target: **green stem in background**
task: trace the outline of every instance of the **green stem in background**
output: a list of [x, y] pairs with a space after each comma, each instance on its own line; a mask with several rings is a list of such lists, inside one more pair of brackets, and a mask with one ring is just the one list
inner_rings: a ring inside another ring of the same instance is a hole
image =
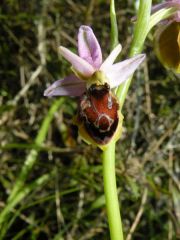
[[110, 14], [111, 30], [111, 48], [112, 50], [117, 46], [119, 42], [118, 37], [118, 29], [116, 16], [115, 5], [114, 0], [111, 0], [110, 5]]
[[[29, 174], [36, 162], [39, 151], [38, 149], [32, 149], [28, 155], [24, 163], [21, 171], [16, 182], [15, 181], [14, 187], [9, 197], [5, 207], [0, 214], [0, 222], [1, 224], [6, 221], [13, 207], [15, 207], [20, 201], [23, 197], [25, 186], [25, 182]], [[35, 145], [40, 146], [41, 146], [46, 137], [49, 127], [50, 124], [53, 118], [54, 114], [64, 102], [64, 98], [62, 98], [55, 100], [51, 107], [49, 111], [43, 121], [36, 138], [35, 141]], [[23, 196], [20, 198], [18, 196]]]
[[[140, 0], [140, 4], [138, 12], [137, 20], [134, 31], [132, 42], [130, 50], [130, 57], [134, 56], [142, 51], [143, 45], [148, 33], [150, 20], [150, 16], [151, 10], [152, 0]], [[120, 85], [117, 91], [117, 96], [119, 100], [121, 108], [121, 110], [127, 95], [128, 90], [131, 83], [132, 77], [129, 80], [124, 83]]]
[[[32, 149], [28, 155], [25, 161], [21, 171], [16, 182], [12, 191], [8, 199], [8, 201], [11, 201], [18, 192], [20, 191], [24, 184], [29, 174], [36, 162], [39, 151], [38, 149]], [[44, 141], [48, 131], [51, 120], [52, 121], [54, 114], [62, 104], [64, 101], [64, 99], [62, 98], [55, 100], [44, 120], [40, 128], [35, 140], [35, 144], [38, 146], [41, 146], [43, 142]]]
[[[18, 215], [13, 212], [14, 213], [12, 218], [8, 222], [7, 219], [8, 217], [10, 212], [12, 212], [13, 208], [22, 200], [32, 191], [37, 188], [40, 187], [50, 180], [50, 179], [54, 173], [54, 172], [46, 174], [45, 174], [36, 179], [35, 181], [28, 185], [24, 187], [22, 191], [18, 192], [14, 198], [12, 202], [7, 205], [9, 207], [5, 207], [2, 211], [0, 215], [0, 227], [2, 223], [4, 223], [2, 226], [0, 233], [0, 240], [3, 240], [5, 235], [10, 227], [13, 223]], [[18, 212], [17, 210], [16, 212]]]
[[107, 149], [103, 152], [102, 156], [103, 162], [103, 166], [104, 186], [105, 196], [107, 212], [108, 217], [109, 225], [111, 240], [123, 240], [123, 234], [121, 218], [119, 208], [119, 204], [117, 190], [116, 184], [115, 167], [115, 144], [116, 143], [112, 142]]

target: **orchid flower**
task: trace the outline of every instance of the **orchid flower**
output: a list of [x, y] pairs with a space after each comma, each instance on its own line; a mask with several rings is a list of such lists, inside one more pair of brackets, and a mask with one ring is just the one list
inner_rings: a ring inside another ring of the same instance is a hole
[[44, 95], [49, 97], [56, 96], [71, 96], [80, 97], [78, 112], [75, 122], [77, 124], [80, 134], [86, 141], [97, 145], [104, 146], [108, 144], [112, 137], [117, 140], [117, 135], [120, 135], [123, 117], [119, 109], [119, 104], [116, 97], [110, 89], [117, 87], [128, 79], [142, 62], [145, 58], [145, 54], [141, 54], [118, 63], [113, 64], [121, 50], [121, 44], [117, 45], [106, 59], [102, 62], [102, 54], [100, 46], [92, 30], [89, 26], [82, 26], [79, 28], [78, 39], [78, 55], [72, 52], [68, 49], [62, 46], [59, 47], [60, 54], [72, 65], [73, 74], [55, 82], [45, 90]]
[[180, 0], [169, 0], [165, 2], [154, 6], [153, 5], [152, 12], [154, 13], [162, 9], [167, 8], [175, 8], [176, 10], [177, 11], [168, 18], [162, 21], [161, 22], [156, 31], [154, 37], [154, 45], [156, 54], [161, 63], [166, 67], [173, 70], [174, 72], [179, 73], [180, 73]]
[[75, 54], [66, 48], [62, 46], [59, 47], [60, 54], [68, 61], [71, 63], [74, 74], [64, 78], [55, 82], [44, 92], [44, 96], [81, 96], [86, 90], [87, 85], [94, 81], [96, 82], [96, 79], [93, 79], [93, 75], [96, 75], [97, 72], [101, 73], [107, 79], [99, 79], [100, 82], [108, 82], [111, 88], [116, 87], [128, 79], [134, 72], [143, 60], [144, 60], [145, 56], [144, 54], [140, 54], [134, 57], [124, 61], [114, 64], [113, 64], [115, 60], [119, 54], [122, 48], [120, 44], [113, 50], [102, 64], [102, 54], [100, 46], [92, 30], [89, 26], [81, 26], [79, 30], [78, 37], [78, 50], [79, 56]]

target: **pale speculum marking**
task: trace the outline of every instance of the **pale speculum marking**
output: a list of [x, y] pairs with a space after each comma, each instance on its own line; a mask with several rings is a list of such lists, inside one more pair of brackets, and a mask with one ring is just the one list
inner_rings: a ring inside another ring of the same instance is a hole
[[[114, 121], [114, 120], [110, 118], [107, 114], [103, 113], [102, 114], [98, 113], [98, 116], [95, 122], [94, 121], [94, 126], [98, 128], [100, 132], [105, 132], [110, 131], [112, 125]], [[101, 119], [102, 121], [104, 117], [104, 121], [108, 121], [107, 128], [103, 129], [100, 127], [104, 124], [100, 123]]]
[[111, 95], [109, 95], [108, 98], [108, 107], [107, 105], [108, 109], [112, 109], [112, 106], [113, 104]]

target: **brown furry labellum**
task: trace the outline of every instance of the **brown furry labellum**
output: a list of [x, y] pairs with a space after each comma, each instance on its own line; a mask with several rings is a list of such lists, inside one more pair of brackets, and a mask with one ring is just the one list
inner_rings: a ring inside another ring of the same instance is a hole
[[96, 143], [101, 144], [107, 144], [110, 140], [114, 134], [117, 128], [119, 119], [118, 114], [119, 106], [118, 102], [116, 98], [111, 91], [109, 86], [106, 82], [104, 85], [97, 85], [95, 84], [91, 85], [89, 89], [84, 93], [80, 99], [79, 107], [78, 112], [78, 119], [83, 123], [85, 128], [87, 132]]

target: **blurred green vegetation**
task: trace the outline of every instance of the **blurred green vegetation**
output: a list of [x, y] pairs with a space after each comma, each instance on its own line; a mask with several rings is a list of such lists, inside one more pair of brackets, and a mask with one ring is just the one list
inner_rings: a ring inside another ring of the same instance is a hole
[[[77, 32], [80, 25], [85, 24], [91, 25], [102, 47], [104, 58], [108, 55], [110, 48], [110, 38], [109, 1], [105, 0], [94, 1], [54, 0], [25, 1], [21, 0], [2, 0], [0, 6], [0, 133], [0, 212], [5, 207], [7, 198], [15, 184], [25, 159], [31, 154], [32, 148], [36, 153], [35, 165], [26, 180], [23, 196], [19, 196], [18, 204], [12, 208], [9, 217], [4, 226], [7, 231], [3, 239], [58, 240], [85, 240], [89, 239], [98, 240], [109, 240], [109, 235], [104, 200], [102, 180], [102, 168], [100, 156], [100, 150], [87, 145], [77, 136], [77, 130], [73, 123], [72, 119], [76, 112], [77, 99], [63, 98], [62, 103], [48, 128], [47, 137], [37, 144], [37, 137], [42, 124], [55, 100], [43, 97], [43, 93], [47, 86], [54, 81], [63, 77], [70, 72], [69, 64], [58, 55], [57, 49], [60, 44], [76, 51], [76, 44]], [[125, 116], [123, 135], [117, 146], [117, 163], [116, 167], [119, 196], [126, 240], [171, 240], [180, 239], [180, 201], [178, 176], [179, 170], [178, 160], [179, 146], [179, 99], [180, 93], [178, 76], [164, 69], [158, 61], [153, 51], [153, 31], [148, 37], [144, 49], [147, 54], [147, 59], [143, 66], [137, 71], [123, 110]], [[136, 1], [116, 1], [117, 14], [119, 31], [119, 40], [123, 47], [121, 58], [126, 58], [130, 44], [133, 30], [131, 19], [136, 13], [135, 5]], [[4, 230], [0, 229], [1, 235]]]

